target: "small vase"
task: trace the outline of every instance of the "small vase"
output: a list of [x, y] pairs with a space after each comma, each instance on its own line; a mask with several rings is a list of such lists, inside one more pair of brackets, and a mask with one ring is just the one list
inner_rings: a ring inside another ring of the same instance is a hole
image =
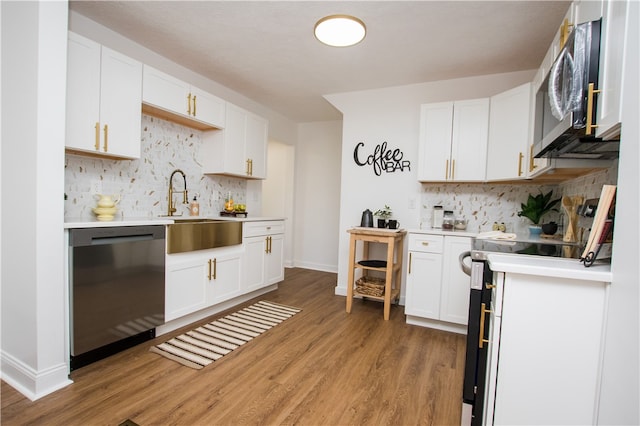
[[539, 236], [542, 232], [542, 227], [539, 225], [529, 225], [529, 232], [531, 236]]

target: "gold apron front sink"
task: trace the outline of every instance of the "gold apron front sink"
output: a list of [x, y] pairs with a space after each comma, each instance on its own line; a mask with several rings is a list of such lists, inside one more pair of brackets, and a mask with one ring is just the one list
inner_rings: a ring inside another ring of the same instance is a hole
[[173, 224], [167, 225], [166, 239], [167, 243], [167, 253], [171, 254], [187, 252], [206, 249], [216, 248], [242, 244], [242, 222], [225, 221], [206, 219], [194, 219], [192, 220], [182, 220]]

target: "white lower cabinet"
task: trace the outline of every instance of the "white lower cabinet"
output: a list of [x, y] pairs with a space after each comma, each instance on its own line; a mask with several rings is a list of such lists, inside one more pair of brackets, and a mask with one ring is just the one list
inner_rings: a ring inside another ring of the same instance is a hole
[[241, 284], [241, 270], [243, 250], [242, 245], [229, 248], [211, 249], [185, 253], [166, 255], [165, 300], [165, 321], [169, 321], [235, 297], [242, 293]]
[[490, 335], [484, 424], [597, 424], [597, 414], [594, 410], [599, 398], [599, 392], [608, 288], [608, 283], [565, 278], [557, 278], [511, 273], [495, 273], [494, 283], [497, 287], [494, 293], [495, 299], [489, 317]]
[[278, 282], [284, 280], [284, 220], [268, 221], [245, 222], [243, 226], [243, 244], [245, 248], [244, 261], [245, 265], [244, 272], [244, 287], [247, 292], [256, 290]]
[[469, 293], [469, 277], [463, 273], [459, 265], [458, 258], [461, 253], [470, 249], [470, 237], [409, 233], [409, 240], [405, 305], [405, 311], [408, 323], [462, 333], [466, 333], [466, 327], [468, 315]]

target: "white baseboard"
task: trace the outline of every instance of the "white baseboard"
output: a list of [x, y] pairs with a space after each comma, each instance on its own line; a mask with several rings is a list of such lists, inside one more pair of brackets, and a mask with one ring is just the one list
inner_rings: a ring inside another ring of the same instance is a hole
[[305, 262], [295, 261], [295, 267], [325, 272], [336, 273], [339, 271], [337, 265], [322, 264], [318, 263]]
[[2, 350], [1, 357], [1, 377], [4, 381], [26, 397], [32, 401], [34, 401], [56, 391], [74, 382], [69, 379], [69, 369], [67, 363], [64, 362], [40, 371], [35, 370], [21, 361]]

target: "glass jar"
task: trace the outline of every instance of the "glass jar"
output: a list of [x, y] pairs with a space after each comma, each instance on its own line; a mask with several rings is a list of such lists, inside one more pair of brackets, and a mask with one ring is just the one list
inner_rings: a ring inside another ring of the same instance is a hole
[[442, 224], [442, 229], [445, 230], [453, 230], [454, 226], [455, 218], [453, 214], [453, 211], [444, 211], [443, 219]]
[[467, 224], [467, 220], [463, 217], [458, 217], [455, 219], [454, 228], [457, 230], [466, 230]]

